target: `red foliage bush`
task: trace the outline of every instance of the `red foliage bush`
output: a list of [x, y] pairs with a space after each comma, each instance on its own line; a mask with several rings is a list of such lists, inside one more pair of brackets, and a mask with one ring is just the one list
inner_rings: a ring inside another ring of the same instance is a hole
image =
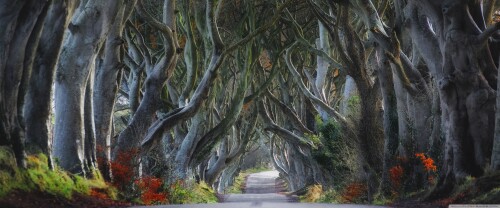
[[161, 192], [161, 190], [160, 189], [163, 183], [162, 179], [150, 176], [146, 176], [146, 177], [141, 178], [135, 182], [135, 183], [141, 191], [141, 199], [144, 204], [149, 205], [155, 203], [167, 203], [167, 193]]
[[130, 185], [134, 175], [133, 163], [135, 159], [135, 158], [138, 154], [138, 149], [130, 149], [132, 150], [118, 152], [115, 160], [110, 162], [110, 165], [113, 177], [113, 181], [112, 183], [115, 187], [122, 188], [125, 186]]
[[390, 180], [393, 186], [393, 190], [394, 188], [396, 190], [400, 188], [404, 172], [404, 170], [400, 164], [389, 169], [389, 174]]

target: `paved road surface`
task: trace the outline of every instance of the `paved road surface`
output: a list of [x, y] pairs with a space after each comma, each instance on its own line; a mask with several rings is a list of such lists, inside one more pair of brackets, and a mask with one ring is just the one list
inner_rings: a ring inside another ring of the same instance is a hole
[[174, 205], [150, 206], [147, 207], [170, 208], [352, 208], [361, 207], [365, 208], [374, 207], [378, 207], [380, 206], [349, 205], [327, 204], [293, 203], [297, 200], [278, 193], [282, 191], [284, 187], [282, 187], [280, 182], [276, 180], [278, 173], [277, 171], [267, 171], [248, 175], [246, 186], [243, 194], [230, 194], [226, 195], [223, 203], [213, 204]]
[[278, 178], [279, 174], [277, 171], [267, 171], [249, 175], [246, 182], [246, 186], [244, 190], [244, 194], [229, 194], [225, 196], [224, 203], [243, 202], [260, 202], [258, 203], [267, 202], [283, 202], [285, 203], [293, 200], [282, 194], [277, 194], [284, 188], [281, 186], [277, 186], [276, 182], [276, 178]]

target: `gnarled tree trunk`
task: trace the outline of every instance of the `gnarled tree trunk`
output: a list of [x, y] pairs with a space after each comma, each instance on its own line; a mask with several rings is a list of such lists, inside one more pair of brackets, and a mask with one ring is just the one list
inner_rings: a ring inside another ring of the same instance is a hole
[[63, 168], [74, 173], [85, 174], [83, 167], [84, 153], [84, 101], [85, 91], [89, 73], [94, 65], [95, 59], [99, 50], [102, 45], [119, 9], [123, 2], [119, 1], [104, 1], [90, 0], [85, 4], [81, 4], [75, 16], [69, 26], [69, 32], [64, 44], [61, 54], [56, 74], [55, 95], [55, 120], [54, 143], [54, 157], [59, 159], [59, 165]]
[[28, 153], [33, 154], [42, 153], [48, 156], [49, 164], [52, 167], [51, 145], [52, 141], [50, 116], [51, 112], [51, 106], [52, 86], [54, 82], [54, 76], [63, 40], [64, 33], [77, 6], [76, 1], [66, 0], [53, 0], [48, 10], [46, 18], [43, 27], [43, 31], [41, 35], [34, 62], [24, 107], [24, 116], [26, 128], [26, 143]]
[[[430, 68], [438, 83], [443, 113], [444, 130], [446, 139], [446, 148], [443, 174], [437, 190], [449, 191], [456, 182], [460, 182], [468, 175], [481, 176], [484, 172], [492, 153], [491, 149], [493, 142], [495, 101], [496, 73], [496, 67], [491, 57], [491, 53], [488, 43], [488, 37], [498, 30], [500, 26], [498, 23], [486, 29], [482, 14], [476, 12], [480, 7], [480, 2], [461, 0], [457, 1], [451, 0], [444, 1], [411, 1], [418, 9], [418, 13], [425, 14], [433, 25], [432, 29], [426, 19], [421, 16], [416, 16], [421, 19], [414, 22], [416, 27], [412, 34], [417, 40], [416, 44], [425, 61]], [[433, 47], [439, 46], [442, 60], [437, 57], [432, 57], [436, 50], [429, 51], [422, 48], [430, 46], [429, 43], [434, 43]], [[434, 67], [442, 63], [442, 67]]]
[[3, 29], [0, 33], [0, 114], [0, 145], [11, 146], [14, 151], [17, 163], [19, 167], [25, 167], [25, 156], [24, 143], [25, 131], [23, 122], [20, 107], [18, 102], [24, 99], [24, 92], [20, 88], [23, 76], [32, 72], [26, 70], [32, 68], [28, 66], [24, 66], [25, 60], [33, 58], [25, 55], [31, 56], [36, 48], [27, 45], [30, 40], [30, 34], [35, 36], [30, 42], [36, 44], [42, 26], [38, 26], [38, 31], [34, 31], [35, 25], [40, 17], [38, 24], [42, 24], [44, 15], [40, 15], [48, 1], [13, 1], [5, 2], [1, 2], [0, 17], [1, 15], [0, 25]]
[[109, 181], [111, 178], [110, 165], [111, 151], [110, 153], [111, 144], [112, 117], [114, 110], [118, 88], [121, 80], [121, 72], [123, 65], [121, 61], [120, 52], [121, 46], [124, 42], [122, 35], [125, 24], [130, 14], [136, 3], [136, 0], [126, 1], [126, 5], [120, 8], [105, 43], [103, 50], [103, 55], [101, 64], [96, 69], [94, 89], [93, 105], [94, 109], [93, 112], [95, 127], [97, 154], [96, 154], [99, 169], [105, 180]]

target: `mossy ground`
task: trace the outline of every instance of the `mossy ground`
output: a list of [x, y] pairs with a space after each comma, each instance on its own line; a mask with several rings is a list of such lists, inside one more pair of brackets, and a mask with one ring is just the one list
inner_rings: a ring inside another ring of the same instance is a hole
[[90, 196], [92, 190], [99, 190], [104, 193], [109, 200], [116, 200], [116, 189], [105, 183], [98, 173], [95, 173], [93, 179], [87, 179], [81, 176], [73, 175], [61, 170], [57, 166], [53, 171], [49, 168], [46, 155], [39, 155], [27, 156], [27, 168], [23, 169], [17, 168], [12, 151], [7, 147], [0, 147], [0, 199], [5, 199], [11, 197], [20, 197], [34, 193], [38, 195], [44, 195], [51, 196], [58, 200], [70, 200], [77, 194], [80, 198], [86, 196]]
[[[27, 157], [27, 168], [23, 169], [17, 168], [12, 151], [6, 147], [0, 147], [0, 207], [39, 207], [44, 204], [51, 207], [77, 207], [89, 205], [98, 207], [119, 206], [128, 206], [131, 204], [116, 201], [120, 194], [116, 188], [105, 182], [98, 172], [93, 173], [93, 178], [89, 179], [66, 172], [57, 167], [52, 170], [48, 167], [47, 157], [41, 154]], [[181, 185], [172, 185], [164, 188], [168, 193], [169, 203], [183, 204], [204, 203], [217, 203], [218, 199], [213, 189], [203, 182], [199, 183], [192, 183]], [[140, 199], [132, 199], [136, 203], [141, 203]]]
[[217, 203], [218, 199], [214, 190], [208, 185], [204, 182], [199, 182], [201, 183], [196, 183], [192, 190], [192, 197], [191, 202], [194, 203]]

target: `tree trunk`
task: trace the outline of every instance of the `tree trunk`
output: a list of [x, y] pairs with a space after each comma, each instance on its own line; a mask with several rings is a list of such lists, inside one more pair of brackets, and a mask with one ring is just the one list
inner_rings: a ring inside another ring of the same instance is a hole
[[358, 85], [358, 89], [360, 93], [361, 103], [361, 114], [359, 130], [359, 138], [361, 142], [361, 147], [365, 156], [366, 161], [376, 173], [381, 173], [382, 169], [383, 147], [382, 132], [380, 132], [381, 128], [379, 120], [379, 113], [378, 108], [376, 104], [374, 104], [378, 102], [378, 93], [375, 91], [379, 89], [366, 89]]
[[129, 14], [125, 14], [126, 9], [125, 7], [133, 8], [136, 2], [135, 0], [127, 1], [126, 5], [120, 8], [104, 45], [102, 64], [96, 68], [93, 103], [94, 109], [93, 113], [95, 125], [96, 142], [97, 152], [97, 160], [99, 169], [106, 182], [111, 180], [110, 164], [111, 152], [110, 153], [112, 120], [118, 88], [121, 80], [121, 72], [123, 65], [120, 58], [120, 47], [124, 42], [122, 36], [124, 26]]
[[[492, 154], [491, 161], [491, 169], [496, 171], [500, 171], [500, 81], [497, 85], [496, 98], [496, 104], [495, 121], [494, 138]], [[500, 68], [498, 71], [498, 77], [500, 77]]]
[[[166, 41], [165, 42], [164, 55], [158, 59], [157, 63], [152, 63], [152, 58], [142, 39], [142, 35], [134, 26], [130, 26], [131, 31], [135, 33], [136, 39], [135, 41], [127, 37], [128, 44], [136, 47], [129, 48], [131, 54], [141, 54], [144, 62], [147, 76], [144, 85], [144, 95], [137, 109], [132, 116], [132, 118], [127, 126], [118, 136], [117, 142], [112, 151], [111, 158], [111, 168], [114, 164], [119, 164], [128, 167], [132, 171], [133, 176], [140, 176], [139, 166], [142, 155], [137, 153], [146, 153], [146, 151], [141, 151], [141, 142], [146, 134], [151, 125], [157, 118], [156, 112], [161, 107], [161, 95], [165, 84], [167, 80], [172, 74], [177, 64], [176, 37], [176, 21], [174, 11], [176, 7], [174, 0], [164, 1], [163, 22], [157, 20], [144, 10], [142, 3], [140, 1], [135, 11], [152, 26], [162, 32]], [[125, 186], [132, 183], [132, 181], [120, 181], [121, 185]], [[134, 73], [140, 73], [137, 68], [133, 68]], [[130, 158], [124, 162], [123, 156]]]
[[51, 122], [50, 118], [51, 110], [51, 105], [52, 85], [54, 81], [54, 74], [59, 56], [63, 39], [64, 32], [68, 25], [71, 17], [77, 5], [75, 1], [61, 0], [54, 0], [49, 8], [35, 57], [29, 86], [25, 100], [24, 110], [24, 114], [26, 129], [26, 141], [27, 149], [29, 154], [35, 154], [42, 153], [48, 157], [49, 164], [52, 168], [51, 141]]
[[[395, 163], [395, 157], [399, 142], [398, 127], [399, 127], [398, 118], [397, 99], [394, 87], [392, 72], [387, 58], [382, 58], [379, 64], [378, 71], [378, 77], [380, 81], [380, 85], [383, 101], [384, 110], [383, 115], [384, 137], [384, 149], [382, 179], [381, 189], [383, 194], [386, 196], [390, 196], [392, 188], [389, 176], [389, 170]], [[378, 54], [383, 51], [377, 50]]]
[[[484, 172], [492, 153], [491, 148], [493, 144], [495, 95], [492, 86], [496, 86], [495, 67], [491, 58], [491, 54], [488, 44], [488, 39], [500, 26], [496, 24], [486, 29], [478, 30], [484, 27], [484, 21], [477, 12], [481, 2], [446, 0], [441, 2], [431, 1], [410, 1], [418, 10], [415, 14], [423, 14], [430, 19], [420, 19], [422, 15], [412, 15], [412, 35], [416, 41], [416, 45], [430, 69], [431, 73], [436, 79], [440, 94], [446, 143], [444, 167], [443, 173], [437, 190], [448, 191], [456, 182], [460, 182], [468, 175], [481, 176]], [[426, 21], [432, 22], [434, 31], [430, 33], [431, 27]], [[440, 51], [443, 56], [437, 56], [436, 51]], [[429, 50], [429, 45], [435, 48]]]
[[20, 12], [25, 2], [19, 1], [2, 1], [0, 8], [0, 16], [3, 16], [0, 19], [0, 25], [3, 29], [0, 32], [0, 100], [0, 145], [5, 146], [11, 146], [12, 141], [10, 133], [10, 125], [7, 114], [10, 110], [8, 108], [6, 94], [4, 86], [7, 82], [6, 78], [7, 72], [6, 66], [9, 56], [9, 52], [11, 47], [11, 42], [15, 32], [16, 28], [17, 20]]
[[445, 18], [445, 26], [444, 60], [443, 70], [446, 76], [441, 80], [439, 80], [439, 87], [441, 91], [442, 99], [448, 112], [449, 120], [449, 124], [446, 130], [453, 149], [453, 170], [456, 180], [462, 180], [466, 175], [481, 176], [486, 165], [486, 161], [491, 157], [491, 152], [494, 124], [493, 114], [494, 110], [495, 95], [494, 91], [490, 86], [484, 73], [489, 69], [480, 67], [482, 60], [478, 55], [484, 52], [483, 43], [470, 29], [462, 28], [457, 29], [458, 25], [463, 26], [474, 23], [472, 19], [464, 18], [464, 13], [467, 13], [467, 4], [463, 2], [447, 2], [442, 5]]
[[122, 5], [122, 1], [102, 1], [90, 0], [85, 4], [81, 4], [78, 9], [79, 13], [76, 14], [69, 26], [69, 32], [64, 44], [56, 74], [55, 95], [55, 104], [56, 108], [55, 115], [54, 148], [54, 157], [59, 159], [59, 165], [63, 168], [73, 173], [84, 174], [84, 170], [82, 165], [84, 158], [83, 146], [84, 142], [84, 99], [86, 84], [89, 74], [91, 68], [94, 64], [97, 54], [114, 20], [118, 10]]
[[92, 113], [94, 108], [92, 102], [93, 98], [93, 94], [94, 76], [95, 66], [93, 66], [88, 77], [87, 84], [85, 92], [84, 105], [84, 146], [83, 144], [84, 152], [84, 169], [87, 174], [89, 178], [94, 176], [93, 171], [97, 169], [96, 146], [95, 127], [94, 122], [94, 118]]
[[350, 114], [349, 110], [353, 110], [354, 109], [350, 109], [349, 102], [350, 99], [357, 94], [357, 90], [356, 85], [354, 81], [351, 76], [346, 76], [346, 80], [345, 82], [343, 91], [342, 96], [342, 100], [340, 106], [340, 112], [342, 115], [346, 115]]
[[[38, 18], [44, 19], [44, 15], [39, 16], [44, 8], [47, 1], [21, 2], [16, 1], [9, 4], [4, 2], [0, 11], [0, 15], [6, 17], [7, 22], [3, 22], [0, 26], [6, 28], [1, 37], [2, 41], [0, 52], [0, 75], [3, 82], [0, 82], [0, 88], [3, 92], [0, 95], [0, 115], [5, 117], [0, 120], [0, 145], [11, 145], [14, 151], [16, 157], [16, 161], [19, 167], [25, 167], [25, 162], [24, 137], [25, 131], [22, 119], [22, 115], [18, 114], [20, 112], [18, 103], [25, 95], [20, 93], [20, 86], [22, 79], [24, 73], [31, 73], [24, 71], [24, 60], [32, 57], [26, 57], [26, 55], [34, 54], [26, 49], [35, 50], [37, 47], [28, 47], [27, 45]], [[35, 39], [39, 38], [38, 34]]]
[[227, 140], [225, 140], [221, 143], [219, 151], [217, 151], [217, 160], [206, 170], [205, 177], [205, 181], [210, 185], [214, 185], [214, 184], [222, 171], [223, 171], [226, 166], [226, 160], [228, 155], [227, 148]]

